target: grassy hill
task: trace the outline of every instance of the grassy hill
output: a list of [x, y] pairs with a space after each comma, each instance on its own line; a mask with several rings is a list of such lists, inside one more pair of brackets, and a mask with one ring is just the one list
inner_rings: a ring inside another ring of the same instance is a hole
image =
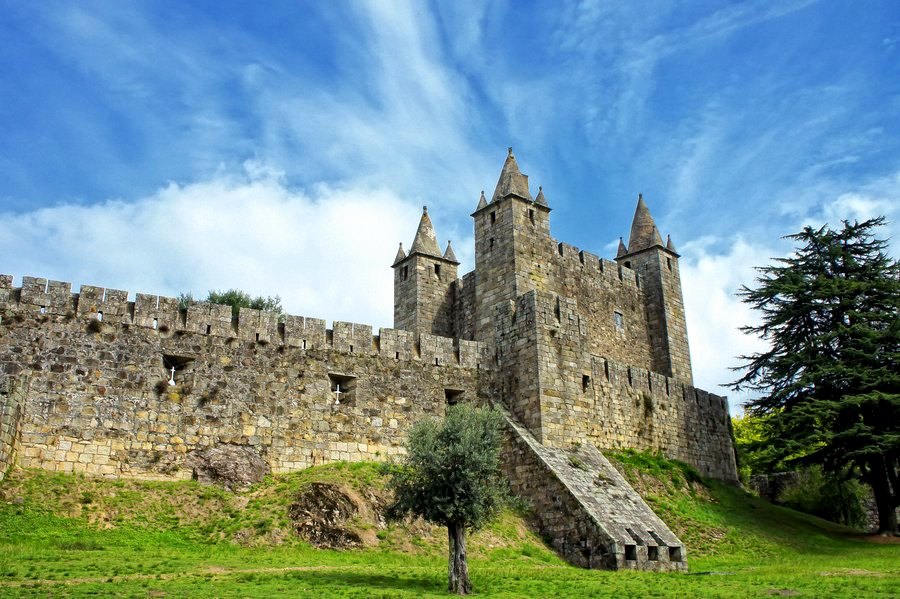
[[[334, 464], [270, 478], [245, 492], [233, 493], [191, 482], [112, 481], [33, 471], [12, 471], [0, 487], [0, 596], [210, 596], [409, 597], [446, 596], [446, 532], [422, 522], [387, 526], [379, 515], [387, 499], [383, 469], [375, 464]], [[702, 479], [684, 465], [629, 451], [610, 456], [687, 546], [691, 574], [586, 571], [566, 565], [527, 528], [527, 516], [511, 511], [470, 539], [471, 570], [477, 596], [501, 597], [706, 596], [714, 597], [781, 596], [831, 597], [896, 596], [900, 587], [900, 543], [859, 535], [855, 531], [773, 505], [731, 487]], [[351, 547], [343, 550], [315, 549], [309, 542]], [[327, 522], [325, 534], [309, 523], [314, 519]]]

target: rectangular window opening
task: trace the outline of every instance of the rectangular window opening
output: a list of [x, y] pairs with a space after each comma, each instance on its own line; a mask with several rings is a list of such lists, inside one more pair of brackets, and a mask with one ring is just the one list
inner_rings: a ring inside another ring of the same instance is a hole
[[352, 353], [354, 352], [354, 347], [351, 343], [349, 346], [349, 352]]
[[492, 226], [496, 221], [496, 212], [491, 212], [490, 215], [490, 220]]
[[404, 280], [404, 281], [408, 279], [408, 266], [403, 266], [402, 273], [402, 280]]
[[672, 269], [672, 259], [667, 257], [666, 260], [668, 270], [671, 271]]
[[331, 395], [330, 400], [333, 405], [339, 405], [354, 404], [356, 397], [356, 387], [357, 377], [350, 375], [339, 373], [328, 373], [329, 382]]
[[681, 562], [682, 558], [681, 547], [672, 547], [668, 547], [669, 553], [669, 562]]
[[618, 311], [614, 311], [614, 320], [615, 328], [619, 331], [624, 331], [624, 317], [623, 313]]
[[494, 245], [494, 238], [490, 238], [489, 245], [490, 249], [493, 249]]
[[625, 559], [629, 561], [637, 561], [637, 550], [636, 545], [625, 545]]
[[158, 329], [158, 319], [154, 318], [152, 324], [152, 328], [154, 329]]
[[582, 389], [585, 394], [589, 389], [591, 385], [591, 379], [590, 375], [584, 374], [582, 377]]
[[207, 335], [211, 334], [211, 325], [207, 325], [206, 328], [206, 333]]
[[461, 401], [463, 397], [464, 391], [459, 389], [445, 388], [445, 398], [447, 405], [451, 406], [455, 405]]
[[658, 561], [659, 557], [658, 556], [658, 546], [648, 546], [648, 561]]
[[395, 359], [399, 360], [400, 358], [400, 352], [398, 351], [399, 352], [395, 352]]
[[[162, 359], [165, 381], [167, 381], [169, 386], [181, 385], [188, 388], [193, 386], [195, 357], [183, 356], [168, 354], [163, 354]], [[164, 383], [161, 387], [165, 388]]]
[[97, 319], [98, 321], [102, 321], [103, 319], [103, 313], [102, 311], [98, 311], [97, 315]]
[[301, 343], [301, 348], [305, 350], [306, 348], [307, 350], [307, 340], [303, 339]]
[[533, 226], [535, 225], [535, 214], [533, 209], [529, 209], [529, 217], [530, 221]]
[[440, 279], [441, 277], [441, 266], [436, 264], [434, 267], [434, 271], [437, 278]]

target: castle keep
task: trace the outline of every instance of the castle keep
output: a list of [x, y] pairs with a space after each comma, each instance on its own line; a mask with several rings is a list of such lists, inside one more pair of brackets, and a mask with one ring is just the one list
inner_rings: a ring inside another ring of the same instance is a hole
[[541, 188], [534, 197], [510, 150], [490, 201], [483, 192], [474, 212], [475, 269], [461, 277], [451, 245], [442, 253], [426, 208], [408, 252], [401, 246], [394, 260], [394, 328], [373, 332], [371, 326], [290, 316], [244, 309], [233, 319], [230, 307], [196, 303], [181, 310], [176, 299], [84, 285], [74, 294], [70, 284], [26, 276], [16, 288], [10, 276], [0, 274], [0, 474], [12, 464], [93, 475], [191, 478], [200, 455], [213, 448], [232, 448], [261, 458], [273, 472], [287, 472], [334, 460], [381, 460], [401, 453], [408, 428], [420, 418], [442, 415], [448, 403], [471, 401], [502, 406], [509, 424], [503, 465], [514, 491], [531, 501], [539, 529], [569, 561], [587, 567], [684, 570], [687, 550], [598, 450], [628, 448], [658, 451], [696, 466], [703, 474], [725, 480], [737, 480], [725, 399], [693, 387], [677, 253], [670, 239], [664, 243], [643, 199], [639, 197], [627, 245], [621, 240], [615, 261], [603, 259], [550, 237], [550, 206]]

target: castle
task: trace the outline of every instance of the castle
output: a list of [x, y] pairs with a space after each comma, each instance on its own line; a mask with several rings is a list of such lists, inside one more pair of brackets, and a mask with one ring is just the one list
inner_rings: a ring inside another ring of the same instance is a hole
[[643, 199], [639, 198], [627, 246], [621, 240], [615, 261], [605, 260], [550, 237], [550, 206], [541, 188], [535, 198], [510, 149], [491, 200], [482, 195], [474, 212], [475, 270], [460, 277], [452, 246], [441, 252], [426, 208], [408, 252], [401, 245], [394, 261], [394, 328], [372, 332], [372, 326], [304, 317], [242, 309], [234, 319], [230, 307], [197, 303], [181, 310], [176, 299], [83, 285], [75, 294], [68, 283], [25, 276], [17, 289], [9, 275], [0, 275], [0, 473], [13, 465], [113, 477], [191, 478], [197, 454], [214, 447], [234, 448], [261, 457], [273, 472], [287, 472], [335, 460], [384, 460], [402, 453], [408, 427], [424, 417], [443, 415], [447, 404], [470, 401], [502, 406], [508, 423], [503, 465], [513, 491], [530, 501], [539, 530], [568, 561], [586, 567], [686, 570], [686, 548], [598, 450], [632, 448], [655, 451], [694, 465], [702, 474], [729, 481], [737, 480], [726, 399], [693, 387], [677, 253], [670, 239], [663, 241]]

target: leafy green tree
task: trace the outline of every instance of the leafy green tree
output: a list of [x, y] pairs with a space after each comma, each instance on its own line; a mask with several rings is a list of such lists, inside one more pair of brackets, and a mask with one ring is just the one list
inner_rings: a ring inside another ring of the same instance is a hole
[[771, 443], [771, 458], [806, 464], [820, 464], [828, 473], [855, 472], [872, 488], [879, 514], [879, 532], [897, 535], [896, 507], [900, 504], [900, 323], [900, 264], [885, 254], [886, 242], [874, 237], [874, 230], [883, 224], [883, 217], [860, 222], [844, 222], [840, 230], [807, 227], [788, 238], [799, 244], [790, 257], [778, 259], [775, 264], [759, 268], [756, 288], [743, 287], [739, 296], [763, 315], [761, 324], [742, 328], [768, 342], [767, 350], [745, 357], [744, 374], [730, 386], [736, 390], [758, 391], [762, 396], [747, 403], [748, 412], [765, 419], [766, 437], [776, 442]]
[[[224, 291], [210, 290], [205, 302], [232, 306], [232, 316], [238, 316], [241, 307], [250, 308], [273, 312], [279, 315], [283, 314], [283, 309], [281, 305], [281, 298], [277, 295], [273, 297], [269, 296], [265, 297], [261, 296], [254, 297], [243, 291], [236, 289], [231, 289]], [[197, 303], [190, 293], [181, 293], [179, 297], [179, 306], [183, 309], [192, 304]]]
[[792, 469], [796, 471], [797, 481], [786, 486], [774, 499], [777, 503], [836, 522], [854, 526], [865, 525], [865, 512], [863, 508], [864, 488], [854, 476], [854, 470], [851, 465], [838, 472], [824, 472], [820, 464], [799, 467], [790, 464], [806, 454], [785, 455], [776, 439], [770, 439], [767, 418], [746, 413], [741, 416], [732, 417], [732, 426], [742, 482], [749, 484], [751, 475], [765, 475]]
[[423, 517], [427, 521], [447, 527], [449, 544], [448, 591], [464, 595], [472, 591], [468, 570], [465, 535], [467, 529], [477, 529], [495, 517], [506, 500], [506, 483], [500, 472], [501, 414], [494, 409], [476, 409], [467, 404], [458, 404], [450, 407], [444, 421], [426, 420], [414, 424], [409, 436], [405, 461], [394, 473], [391, 483], [396, 498], [387, 515], [394, 520], [410, 515]]

